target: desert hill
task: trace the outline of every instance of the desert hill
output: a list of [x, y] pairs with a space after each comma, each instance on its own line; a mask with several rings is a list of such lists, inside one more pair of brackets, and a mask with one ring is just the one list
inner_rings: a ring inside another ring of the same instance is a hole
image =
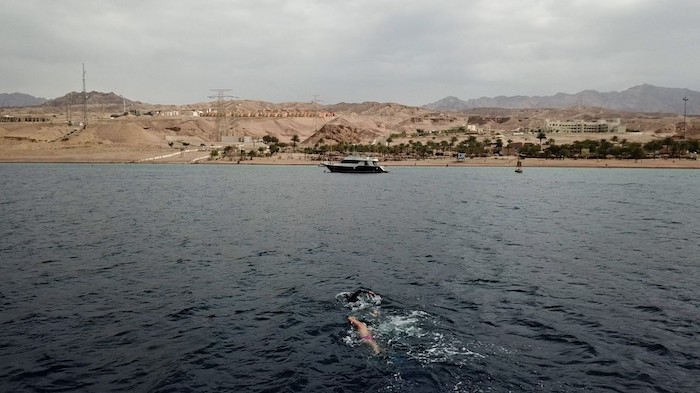
[[347, 143], [352, 144], [369, 143], [376, 143], [377, 139], [383, 136], [385, 132], [379, 128], [377, 124], [355, 122], [355, 124], [344, 117], [339, 117], [323, 125], [321, 129], [305, 140], [301, 143], [308, 145], [316, 145], [325, 142], [326, 144]]
[[[156, 135], [160, 138], [183, 136], [200, 143], [211, 143], [219, 120], [226, 135], [250, 136], [258, 139], [270, 134], [287, 143], [296, 134], [304, 144], [314, 145], [322, 140], [326, 143], [369, 143], [381, 141], [393, 134], [410, 134], [419, 131], [441, 131], [472, 125], [486, 132], [510, 132], [543, 128], [547, 119], [558, 120], [591, 120], [620, 118], [629, 130], [648, 132], [675, 132], [682, 129], [683, 116], [655, 113], [635, 113], [601, 108], [529, 109], [479, 108], [458, 112], [443, 112], [391, 103], [368, 102], [356, 104], [344, 103], [326, 106], [309, 103], [289, 103], [275, 104], [262, 101], [240, 100], [226, 101], [221, 108], [217, 102], [200, 103], [184, 106], [166, 106], [152, 105], [124, 99], [113, 93], [90, 92], [88, 100], [88, 130], [97, 129], [93, 140], [105, 143], [122, 143], [129, 139], [119, 133], [118, 129], [140, 129], [140, 134]], [[77, 127], [69, 125], [65, 106], [71, 95], [67, 95], [38, 107], [0, 109], [0, 116], [28, 116], [45, 120], [39, 125], [17, 125], [2, 123], [2, 136], [20, 129], [33, 129], [50, 128], [61, 134], [66, 134]], [[112, 112], [121, 112], [125, 106], [139, 111], [115, 119], [109, 117]], [[82, 105], [70, 105], [74, 122], [81, 116]], [[134, 143], [151, 143], [156, 140], [151, 136], [141, 138], [132, 133]], [[688, 116], [689, 127], [700, 122], [696, 116]], [[226, 117], [217, 115], [221, 109]]]
[[[443, 134], [439, 131], [458, 130], [458, 138], [467, 138], [468, 134], [483, 139], [504, 136], [507, 140], [538, 143], [532, 133], [544, 127], [547, 120], [583, 120], [620, 119], [629, 132], [617, 138], [644, 142], [656, 138], [676, 136], [700, 137], [700, 116], [687, 116], [688, 131], [683, 133], [683, 115], [674, 114], [632, 112], [599, 107], [539, 108], [475, 108], [458, 111], [437, 110], [391, 103], [368, 102], [325, 105], [307, 102], [274, 103], [254, 100], [233, 100], [201, 102], [188, 105], [155, 105], [127, 99], [112, 93], [91, 92], [87, 94], [87, 127], [82, 127], [83, 102], [78, 99], [82, 94], [73, 92], [40, 105], [17, 108], [0, 108], [0, 158], [65, 155], [69, 152], [84, 152], [104, 157], [104, 151], [132, 158], [138, 152], [151, 152], [155, 155], [189, 147], [204, 148], [224, 145], [217, 137], [219, 130], [229, 143], [237, 137], [246, 136], [261, 140], [266, 135], [276, 136], [281, 142], [290, 143], [296, 135], [302, 147], [340, 143], [355, 144], [386, 143], [391, 136], [393, 144], [408, 143], [411, 139], [440, 142], [457, 134]], [[550, 136], [561, 144], [574, 139], [605, 138], [611, 135], [560, 135]]]
[[77, 108], [83, 105], [85, 101], [92, 111], [99, 109], [112, 112], [123, 112], [127, 110], [147, 111], [152, 109], [156, 106], [150, 104], [146, 104], [139, 101], [133, 101], [120, 96], [113, 92], [106, 93], [94, 91], [85, 93], [87, 100], [83, 99], [83, 92], [70, 92], [60, 97], [46, 101], [39, 106], [45, 108], [55, 108], [59, 110], [64, 110], [67, 106], [71, 106]]

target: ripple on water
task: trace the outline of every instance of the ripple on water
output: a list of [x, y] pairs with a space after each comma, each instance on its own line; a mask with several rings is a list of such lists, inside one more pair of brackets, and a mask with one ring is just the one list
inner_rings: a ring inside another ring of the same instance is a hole
[[[387, 177], [327, 176], [314, 167], [111, 165], [0, 165], [4, 189], [13, 193], [0, 196], [0, 327], [0, 384], [10, 391], [358, 391], [404, 392], [447, 391], [694, 391], [697, 386], [700, 304], [697, 299], [700, 232], [692, 218], [700, 216], [695, 193], [700, 184], [693, 172], [563, 169], [529, 169], [526, 182], [502, 168], [396, 168]], [[338, 305], [335, 293], [369, 287], [382, 294], [381, 318]], [[366, 317], [386, 353], [374, 357], [345, 321], [351, 311]]]

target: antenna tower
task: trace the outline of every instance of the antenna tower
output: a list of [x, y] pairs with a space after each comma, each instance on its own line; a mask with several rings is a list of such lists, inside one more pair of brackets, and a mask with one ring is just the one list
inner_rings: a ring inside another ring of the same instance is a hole
[[216, 122], [216, 129], [214, 137], [213, 135], [215, 141], [220, 142], [222, 141], [222, 137], [225, 132], [227, 127], [226, 112], [226, 108], [225, 106], [227, 98], [234, 98], [234, 96], [229, 95], [225, 94], [232, 89], [211, 89], [211, 91], [218, 93], [215, 95], [207, 96], [210, 98], [217, 98], [216, 109], [216, 114], [215, 118]]
[[82, 90], [83, 106], [83, 115], [82, 113], [83, 119], [83, 128], [84, 130], [87, 126], [88, 119], [87, 112], [87, 101], [88, 97], [86, 91], [86, 83], [85, 79], [86, 73], [84, 63], [83, 64], [82, 68], [83, 70], [82, 77], [83, 86]]
[[683, 98], [684, 104], [684, 116], [683, 131], [683, 135], [684, 139], [686, 137], [687, 129], [687, 104], [688, 98], [686, 97]]
[[67, 95], [66, 106], [66, 107], [68, 126], [72, 126], [73, 125], [72, 120], [72, 110], [73, 100], [72, 102], [73, 97], [73, 93], [72, 91]]
[[317, 125], [317, 120], [320, 115], [318, 109], [318, 103], [323, 101], [318, 98], [320, 96], [318, 95], [313, 95], [313, 99], [311, 103], [312, 103], [313, 109], [315, 113], [314, 114], [314, 133], [318, 132]]

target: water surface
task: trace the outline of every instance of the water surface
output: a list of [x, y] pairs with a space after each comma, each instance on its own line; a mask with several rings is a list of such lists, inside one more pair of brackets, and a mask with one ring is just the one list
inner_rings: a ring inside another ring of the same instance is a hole
[[[518, 176], [509, 168], [392, 168], [388, 175], [326, 174], [322, 168], [273, 166], [0, 164], [0, 207], [0, 385], [4, 391], [297, 391], [462, 392], [693, 391], [700, 382], [700, 301], [696, 298], [700, 282], [699, 175], [681, 170], [529, 168]], [[368, 287], [382, 295], [379, 316], [346, 307], [336, 299], [337, 293]], [[368, 321], [385, 353], [377, 357], [357, 339], [345, 317], [354, 313]]]

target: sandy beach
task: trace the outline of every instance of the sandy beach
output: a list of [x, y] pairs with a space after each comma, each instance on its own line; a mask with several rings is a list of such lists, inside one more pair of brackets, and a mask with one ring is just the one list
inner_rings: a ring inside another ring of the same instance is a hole
[[[182, 152], [178, 150], [146, 146], [106, 146], [102, 147], [88, 146], [57, 149], [4, 149], [0, 151], [0, 163], [130, 163], [169, 164], [244, 165], [299, 165], [318, 166], [324, 159], [299, 153], [283, 153], [268, 157], [258, 157], [241, 161], [231, 160], [209, 160], [209, 151], [205, 149], [191, 149]], [[528, 158], [521, 161], [524, 167], [601, 168], [657, 168], [700, 169], [700, 161], [683, 159], [644, 159], [638, 160], [606, 159], [548, 159]], [[389, 167], [401, 167], [414, 166], [433, 167], [437, 166], [450, 167], [514, 167], [518, 159], [514, 156], [506, 157], [484, 157], [468, 159], [460, 162], [451, 157], [423, 159], [408, 159], [399, 161], [385, 160], [380, 157], [380, 164]]]
[[[696, 160], [670, 160], [660, 159], [630, 160], [579, 160], [567, 159], [559, 160], [537, 159], [533, 158], [522, 160], [524, 167], [596, 168], [656, 168], [679, 169], [700, 169], [700, 162]], [[380, 161], [380, 164], [386, 167], [408, 167], [412, 166], [433, 167], [516, 167], [517, 157], [500, 157], [498, 158], [482, 158], [468, 159], [460, 163], [452, 158], [446, 159], [434, 159], [418, 160], [412, 159], [400, 161]], [[240, 165], [317, 165], [323, 161], [316, 160], [294, 159], [284, 158], [274, 159], [259, 158], [251, 161], [242, 161]], [[230, 163], [224, 161], [210, 163]]]
[[[210, 129], [213, 123], [207, 119], [193, 120], [185, 117], [155, 119], [135, 117], [121, 120], [97, 120], [86, 129], [82, 130], [68, 128], [63, 125], [36, 123], [3, 123], [0, 129], [0, 163], [145, 163], [247, 165], [311, 165], [316, 166], [328, 158], [291, 152], [292, 148], [268, 157], [247, 158], [239, 163], [236, 159], [209, 160], [212, 149], [223, 151], [224, 142], [212, 142]], [[530, 158], [523, 160], [523, 167], [647, 168], [700, 168], [700, 161], [685, 159], [644, 159], [640, 160], [602, 159], [545, 159]], [[381, 164], [387, 167], [423, 166], [478, 167], [515, 167], [517, 156], [500, 156], [468, 158], [459, 163], [448, 151], [446, 156], [437, 156], [424, 159], [408, 159], [395, 161], [388, 156], [377, 155]], [[630, 133], [605, 134], [606, 138], [641, 143], [673, 137], [673, 133]], [[412, 138], [421, 143], [450, 143], [450, 135], [442, 134], [438, 136], [404, 137], [394, 139], [393, 144], [411, 144]], [[602, 134], [557, 134], [557, 143], [572, 143], [577, 140], [601, 138]], [[517, 135], [511, 132], [506, 138], [513, 138], [513, 142], [528, 143], [540, 143], [535, 137], [529, 134]], [[256, 132], [264, 133], [269, 124], [266, 119], [248, 119], [244, 125], [252, 130], [254, 125], [262, 128]], [[313, 120], [303, 124], [302, 137], [307, 138], [313, 130]], [[378, 117], [350, 117], [351, 120], [361, 123], [371, 118], [375, 121], [386, 119]], [[289, 124], [299, 126], [298, 119], [285, 119]], [[484, 140], [493, 136], [480, 134], [479, 139]], [[335, 153], [336, 160], [344, 155]]]

